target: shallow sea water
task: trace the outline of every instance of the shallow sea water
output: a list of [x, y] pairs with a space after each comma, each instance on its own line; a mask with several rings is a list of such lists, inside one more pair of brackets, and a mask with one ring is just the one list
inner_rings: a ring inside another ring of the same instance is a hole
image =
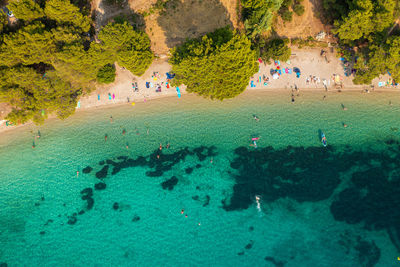
[[[185, 94], [182, 99], [168, 98], [130, 105], [82, 111], [64, 121], [52, 120], [42, 126], [28, 126], [3, 134], [0, 141], [0, 262], [13, 266], [196, 266], [397, 266], [400, 253], [400, 157], [399, 130], [400, 98], [398, 93], [374, 94], [349, 93], [331, 94], [323, 101], [323, 93], [302, 93], [292, 105], [289, 93], [251, 92], [232, 100], [214, 102]], [[323, 149], [319, 139], [319, 131], [325, 132], [329, 146]], [[80, 192], [86, 188], [93, 188], [93, 194], [88, 201]], [[257, 149], [249, 146], [251, 137], [260, 136]], [[100, 182], [107, 184], [105, 190], [94, 190], [94, 185]], [[42, 138], [34, 140], [34, 135], [39, 129]], [[90, 173], [82, 173], [86, 166], [93, 168]], [[260, 196], [260, 210], [257, 209], [256, 196]], [[260, 118], [259, 123], [252, 119], [252, 113]], [[88, 210], [89, 201], [95, 201], [93, 207]], [[171, 182], [163, 189], [162, 184], [165, 180]], [[104, 166], [109, 166], [107, 173], [101, 171]], [[35, 141], [36, 149], [30, 148]], [[165, 148], [159, 150], [160, 142]]]

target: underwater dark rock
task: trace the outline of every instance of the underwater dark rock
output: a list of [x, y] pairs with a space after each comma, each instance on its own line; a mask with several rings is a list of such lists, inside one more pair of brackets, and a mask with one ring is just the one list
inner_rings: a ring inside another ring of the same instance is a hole
[[333, 147], [326, 148], [320, 147], [296, 147], [288, 146], [287, 148], [276, 150], [271, 147], [258, 148], [254, 150], [243, 147], [239, 147], [235, 149], [235, 156], [230, 165], [233, 171], [231, 175], [237, 182], [233, 187], [233, 194], [230, 198], [223, 201], [223, 208], [228, 211], [246, 209], [253, 204], [255, 195], [260, 195], [264, 202], [272, 202], [278, 199], [287, 197], [300, 202], [308, 201], [315, 202], [329, 198], [340, 182], [340, 172], [344, 171], [350, 168], [349, 159], [345, 159], [339, 165], [335, 156]]
[[88, 166], [86, 167], [81, 171], [85, 174], [91, 173], [90, 172], [94, 169], [92, 167]]
[[77, 222], [77, 218], [74, 216], [69, 216], [68, 218], [68, 222], [67, 223], [71, 225], [73, 225]]
[[197, 195], [193, 196], [192, 195], [192, 199], [196, 201], [200, 200], [199, 199], [199, 196]]
[[252, 226], [251, 227], [250, 225], [249, 230], [251, 233], [254, 229], [254, 227]]
[[87, 199], [87, 210], [91, 210], [93, 208], [94, 204], [94, 199], [90, 197]]
[[[351, 184], [337, 195], [331, 205], [330, 210], [335, 220], [344, 221], [349, 224], [361, 223], [368, 230], [380, 230], [385, 229], [388, 233], [392, 242], [400, 253], [400, 229], [399, 225], [400, 217], [400, 180], [400, 170], [398, 158], [400, 154], [400, 147], [388, 146], [394, 149], [390, 152], [395, 152], [396, 157], [392, 157], [391, 153], [379, 152], [365, 152], [364, 155], [359, 152], [351, 152], [352, 155], [356, 154], [360, 159], [357, 165], [363, 171], [356, 171], [352, 173]], [[376, 164], [370, 164], [373, 160]], [[390, 140], [389, 145], [393, 144]]]
[[254, 241], [253, 243], [253, 240], [249, 240], [251, 241], [245, 246], [245, 249], [251, 249], [253, 245]]
[[103, 160], [98, 163], [100, 165], [104, 165], [105, 163], [105, 161]]
[[49, 223], [53, 223], [55, 221], [51, 219], [50, 219], [44, 224], [46, 227]]
[[362, 240], [359, 236], [358, 243], [355, 247], [355, 248], [358, 252], [359, 263], [360, 262], [362, 266], [371, 267], [375, 266], [379, 261], [381, 254], [380, 250], [376, 245], [374, 241], [368, 242], [364, 240]]
[[282, 267], [284, 266], [286, 262], [284, 261], [279, 261], [274, 259], [273, 257], [268, 256], [264, 258], [266, 262], [267, 261], [268, 261], [275, 265], [275, 267]]
[[203, 205], [203, 207], [205, 207], [209, 205], [210, 201], [210, 196], [208, 195], [206, 195], [206, 199]]
[[41, 203], [37, 202], [33, 205], [38, 206], [40, 206], [40, 204]]
[[3, 262], [0, 262], [0, 267], [7, 267], [8, 266], [7, 263]]
[[242, 252], [238, 252], [237, 255], [241, 256], [244, 255], [244, 251], [240, 251]]
[[89, 197], [93, 195], [93, 189], [91, 188], [86, 188], [84, 189], [80, 192], [83, 196], [84, 195], [89, 196]]
[[106, 184], [102, 182], [98, 182], [100, 183], [96, 183], [94, 187], [96, 191], [97, 190], [102, 190], [106, 189]]
[[173, 190], [173, 189], [178, 182], [178, 178], [176, 176], [172, 176], [171, 178], [161, 183], [162, 188], [165, 190]]
[[194, 169], [191, 167], [189, 167], [185, 169], [186, 174], [191, 174], [192, 173]]
[[202, 167], [202, 165], [200, 164], [198, 164], [194, 167], [198, 169]]
[[81, 215], [85, 213], [85, 212], [86, 211], [82, 210], [78, 212], [78, 215]]
[[42, 231], [41, 230], [40, 235], [43, 235], [47, 232], [43, 231]]
[[96, 178], [101, 179], [106, 178], [108, 173], [109, 165], [105, 165], [101, 170], [96, 173]]
[[132, 222], [136, 222], [140, 220], [140, 217], [137, 215], [136, 215], [132, 218]]
[[116, 210], [120, 209], [119, 208], [119, 205], [116, 201], [113, 205], [113, 209]]
[[43, 195], [41, 198], [41, 201], [45, 201], [45, 199]]

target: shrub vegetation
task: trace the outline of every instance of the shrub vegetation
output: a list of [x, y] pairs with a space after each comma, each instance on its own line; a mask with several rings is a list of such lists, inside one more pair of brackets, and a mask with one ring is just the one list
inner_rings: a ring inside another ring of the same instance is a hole
[[111, 83], [115, 81], [116, 71], [115, 66], [110, 64], [107, 64], [99, 70], [97, 74], [97, 78], [98, 82], [102, 83], [107, 84]]

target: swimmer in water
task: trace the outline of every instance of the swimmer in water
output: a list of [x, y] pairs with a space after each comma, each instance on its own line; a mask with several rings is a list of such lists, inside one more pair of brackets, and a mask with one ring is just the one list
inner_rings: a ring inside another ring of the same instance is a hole
[[37, 138], [39, 139], [41, 136], [41, 134], [39, 130], [36, 137]]
[[126, 131], [127, 130], [123, 129], [122, 134], [125, 135]]
[[344, 128], [348, 127], [348, 125], [344, 123], [343, 122], [343, 126]]
[[256, 115], [253, 115], [253, 117], [258, 123], [259, 119]]
[[169, 142], [166, 146], [167, 150], [170, 146], [170, 145]]
[[182, 209], [181, 212], [182, 215], [184, 213], [184, 209]]
[[126, 147], [126, 149], [129, 149], [129, 146], [127, 142]]
[[162, 143], [160, 143], [159, 150], [161, 151], [163, 147], [162, 148]]
[[111, 115], [110, 117], [110, 121], [112, 124], [113, 120], [113, 117]]
[[108, 135], [106, 133], [105, 137], [105, 141], [107, 141]]
[[77, 177], [79, 177], [79, 171], [75, 172], [77, 173]]
[[159, 153], [157, 156], [157, 159], [161, 158], [160, 157]]
[[260, 202], [260, 198], [257, 194], [255, 197], [257, 205], [258, 212], [259, 211], [261, 211]]
[[213, 161], [213, 158], [211, 157], [210, 162], [212, 165]]
[[36, 147], [34, 142], [33, 141], [32, 148], [35, 148]]

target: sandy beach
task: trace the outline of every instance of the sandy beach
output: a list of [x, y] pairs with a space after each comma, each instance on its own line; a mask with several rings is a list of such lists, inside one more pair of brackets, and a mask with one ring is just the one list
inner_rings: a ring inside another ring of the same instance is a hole
[[[292, 55], [289, 63], [281, 62], [280, 67], [282, 73], [277, 80], [271, 74], [271, 69], [277, 69], [276, 64], [259, 63], [260, 67], [259, 72], [252, 77], [246, 90], [266, 90], [281, 91], [289, 94], [297, 87], [299, 91], [295, 93], [297, 94], [301, 91], [326, 91], [332, 93], [338, 92], [353, 91], [355, 90], [361, 93], [365, 90], [369, 92], [378, 91], [396, 91], [400, 89], [392, 86], [388, 86], [379, 87], [379, 82], [387, 83], [390, 76], [386, 75], [374, 80], [372, 84], [375, 88], [365, 85], [354, 85], [352, 82], [353, 76], [346, 77], [340, 59], [336, 57], [335, 52], [327, 49], [326, 59], [320, 55], [321, 49], [302, 49], [300, 50], [292, 49]], [[141, 77], [135, 76], [127, 70], [116, 65], [117, 76], [115, 82], [111, 84], [98, 86], [97, 89], [88, 95], [81, 97], [76, 112], [80, 110], [91, 108], [100, 108], [104, 106], [123, 104], [128, 104], [151, 101], [153, 99], [165, 97], [178, 97], [175, 86], [167, 88], [167, 78], [166, 73], [171, 70], [171, 66], [168, 62], [168, 57], [155, 59], [151, 66]], [[295, 73], [290, 74], [284, 73], [285, 68], [293, 69], [296, 68], [300, 69], [301, 74], [298, 79]], [[10, 127], [5, 125], [5, 121], [1, 121], [0, 132], [7, 131], [18, 127]], [[342, 88], [335, 86], [334, 75], [339, 75]], [[179, 88], [184, 98], [185, 90], [185, 85]], [[139, 90], [135, 92], [132, 83], [137, 83]], [[307, 78], [311, 80], [315, 77], [316, 82], [307, 82]], [[162, 92], [156, 92], [156, 88], [160, 86]], [[269, 80], [264, 85], [264, 78]], [[325, 89], [324, 80], [326, 81], [327, 89]], [[253, 81], [253, 88], [251, 85]]]

